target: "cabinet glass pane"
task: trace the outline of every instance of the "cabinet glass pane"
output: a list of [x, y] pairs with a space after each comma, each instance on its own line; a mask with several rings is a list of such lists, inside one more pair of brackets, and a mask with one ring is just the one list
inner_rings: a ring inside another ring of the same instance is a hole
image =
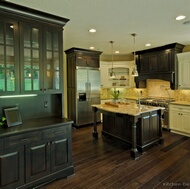
[[59, 64], [60, 66], [59, 61], [59, 53], [54, 53], [54, 83], [55, 89], [59, 89], [60, 88], [59, 85]]
[[7, 69], [6, 78], [7, 84], [6, 82], [7, 86], [5, 87], [7, 87], [7, 91], [14, 91], [15, 89], [15, 79], [14, 70], [14, 66], [13, 69]]
[[32, 90], [32, 83], [31, 74], [30, 70], [25, 70], [25, 76], [24, 80], [25, 86], [24, 86], [26, 91], [28, 91]]
[[[0, 92], [3, 91], [5, 91], [5, 70], [3, 69], [2, 68], [1, 70], [2, 66], [1, 64], [0, 67]], [[4, 66], [2, 67], [4, 68]]]
[[55, 32], [54, 34], [53, 37], [53, 49], [54, 51], [58, 51], [59, 49], [58, 36]]
[[4, 66], [4, 53], [5, 55], [4, 50], [4, 46], [2, 45], [0, 45], [0, 64], [3, 64]]
[[12, 47], [6, 47], [6, 67], [9, 68], [14, 65], [14, 48]]
[[31, 50], [29, 49], [24, 49], [24, 69], [31, 69], [31, 58], [32, 60], [31, 55]]
[[35, 48], [39, 48], [39, 30], [37, 28], [33, 28], [32, 31], [32, 47]]
[[52, 50], [52, 34], [50, 32], [46, 32], [46, 46], [47, 50]]
[[25, 89], [26, 91], [35, 90], [39, 90], [39, 71], [37, 70], [33, 70], [33, 74], [32, 75], [31, 70], [27, 69], [29, 70], [25, 70]]
[[39, 90], [40, 86], [39, 79], [39, 70], [34, 70], [33, 77], [33, 90]]
[[4, 27], [2, 26], [4, 26], [2, 22], [0, 22], [0, 44], [3, 44], [4, 42], [4, 35], [3, 31]]
[[24, 27], [24, 47], [29, 47], [30, 49], [31, 45], [31, 39], [30, 41], [31, 37], [31, 28], [29, 27]]
[[6, 44], [9, 45], [13, 45], [14, 43], [14, 29], [13, 24], [7, 23], [5, 25], [6, 30], [5, 28], [6, 34]]
[[53, 56], [52, 58], [52, 52], [47, 52], [47, 58], [46, 56], [47, 64], [46, 70], [47, 68], [46, 77], [47, 80], [46, 85], [47, 89], [53, 89], [53, 69], [52, 60]]
[[37, 65], [35, 64], [39, 65], [39, 50], [33, 50], [32, 53], [32, 60], [33, 64], [34, 64]]

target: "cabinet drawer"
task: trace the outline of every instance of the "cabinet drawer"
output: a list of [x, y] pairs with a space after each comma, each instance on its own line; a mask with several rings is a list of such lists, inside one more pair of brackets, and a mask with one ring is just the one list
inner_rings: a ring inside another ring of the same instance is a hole
[[51, 129], [44, 130], [42, 133], [42, 138], [44, 139], [48, 139], [60, 136], [63, 136], [71, 133], [71, 125], [68, 125], [64, 126]]
[[22, 134], [8, 137], [4, 139], [3, 140], [3, 145], [4, 149], [7, 148], [8, 148], [21, 145], [33, 142], [39, 141], [41, 137], [40, 137], [41, 132], [32, 132], [30, 133]]
[[181, 111], [185, 112], [190, 113], [190, 106], [174, 105], [170, 105], [170, 110], [173, 111], [171, 110], [176, 111]]

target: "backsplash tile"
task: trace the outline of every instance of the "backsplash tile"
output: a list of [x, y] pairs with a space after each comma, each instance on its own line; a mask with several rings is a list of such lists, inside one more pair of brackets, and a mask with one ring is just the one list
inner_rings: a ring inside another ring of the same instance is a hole
[[[157, 97], [174, 98], [178, 101], [185, 101], [190, 102], [190, 90], [171, 90], [170, 88], [170, 84], [168, 81], [153, 79], [149, 80], [147, 80], [147, 87], [146, 89], [128, 88], [116, 88], [116, 90], [119, 90], [121, 95], [120, 94], [120, 98], [125, 98], [129, 97], [134, 98], [138, 98], [138, 95], [141, 90], [142, 92], [142, 97]], [[101, 99], [109, 99], [113, 98], [111, 95], [111, 90], [113, 90], [113, 88], [103, 88], [105, 89], [101, 89]]]

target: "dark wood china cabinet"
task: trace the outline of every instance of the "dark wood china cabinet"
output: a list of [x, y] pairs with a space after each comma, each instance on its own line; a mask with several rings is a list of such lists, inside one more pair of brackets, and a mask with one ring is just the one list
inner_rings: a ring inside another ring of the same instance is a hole
[[[26, 7], [4, 1], [0, 1], [0, 98], [0, 116], [3, 116], [3, 108], [10, 107], [19, 106], [22, 119], [22, 125], [11, 127], [0, 127], [0, 189], [12, 189], [14, 188], [21, 189], [33, 188], [44, 183], [71, 175], [75, 172], [72, 163], [72, 125], [73, 121], [63, 117], [63, 85], [62, 81], [63, 75], [63, 28], [68, 21], [68, 19], [46, 13]], [[19, 96], [26, 94], [35, 94], [35, 97], [30, 97], [24, 98]], [[12, 96], [16, 94], [18, 98]]]

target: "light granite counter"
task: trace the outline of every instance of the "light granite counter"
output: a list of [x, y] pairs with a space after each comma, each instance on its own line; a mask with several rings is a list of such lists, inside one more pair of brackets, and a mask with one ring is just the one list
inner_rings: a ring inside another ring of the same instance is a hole
[[185, 105], [190, 106], [190, 102], [186, 101], [173, 101], [175, 102], [170, 102], [170, 104], [183, 105]]
[[127, 114], [133, 116], [137, 116], [143, 113], [147, 112], [156, 111], [154, 110], [165, 109], [162, 107], [157, 107], [144, 105], [140, 105], [140, 109], [138, 105], [139, 104], [133, 103], [129, 103], [131, 102], [123, 104], [117, 103], [118, 107], [115, 107], [111, 105], [104, 104], [96, 105], [92, 105], [92, 107], [95, 107], [101, 110], [107, 111], [110, 112], [118, 113], [123, 114]]

